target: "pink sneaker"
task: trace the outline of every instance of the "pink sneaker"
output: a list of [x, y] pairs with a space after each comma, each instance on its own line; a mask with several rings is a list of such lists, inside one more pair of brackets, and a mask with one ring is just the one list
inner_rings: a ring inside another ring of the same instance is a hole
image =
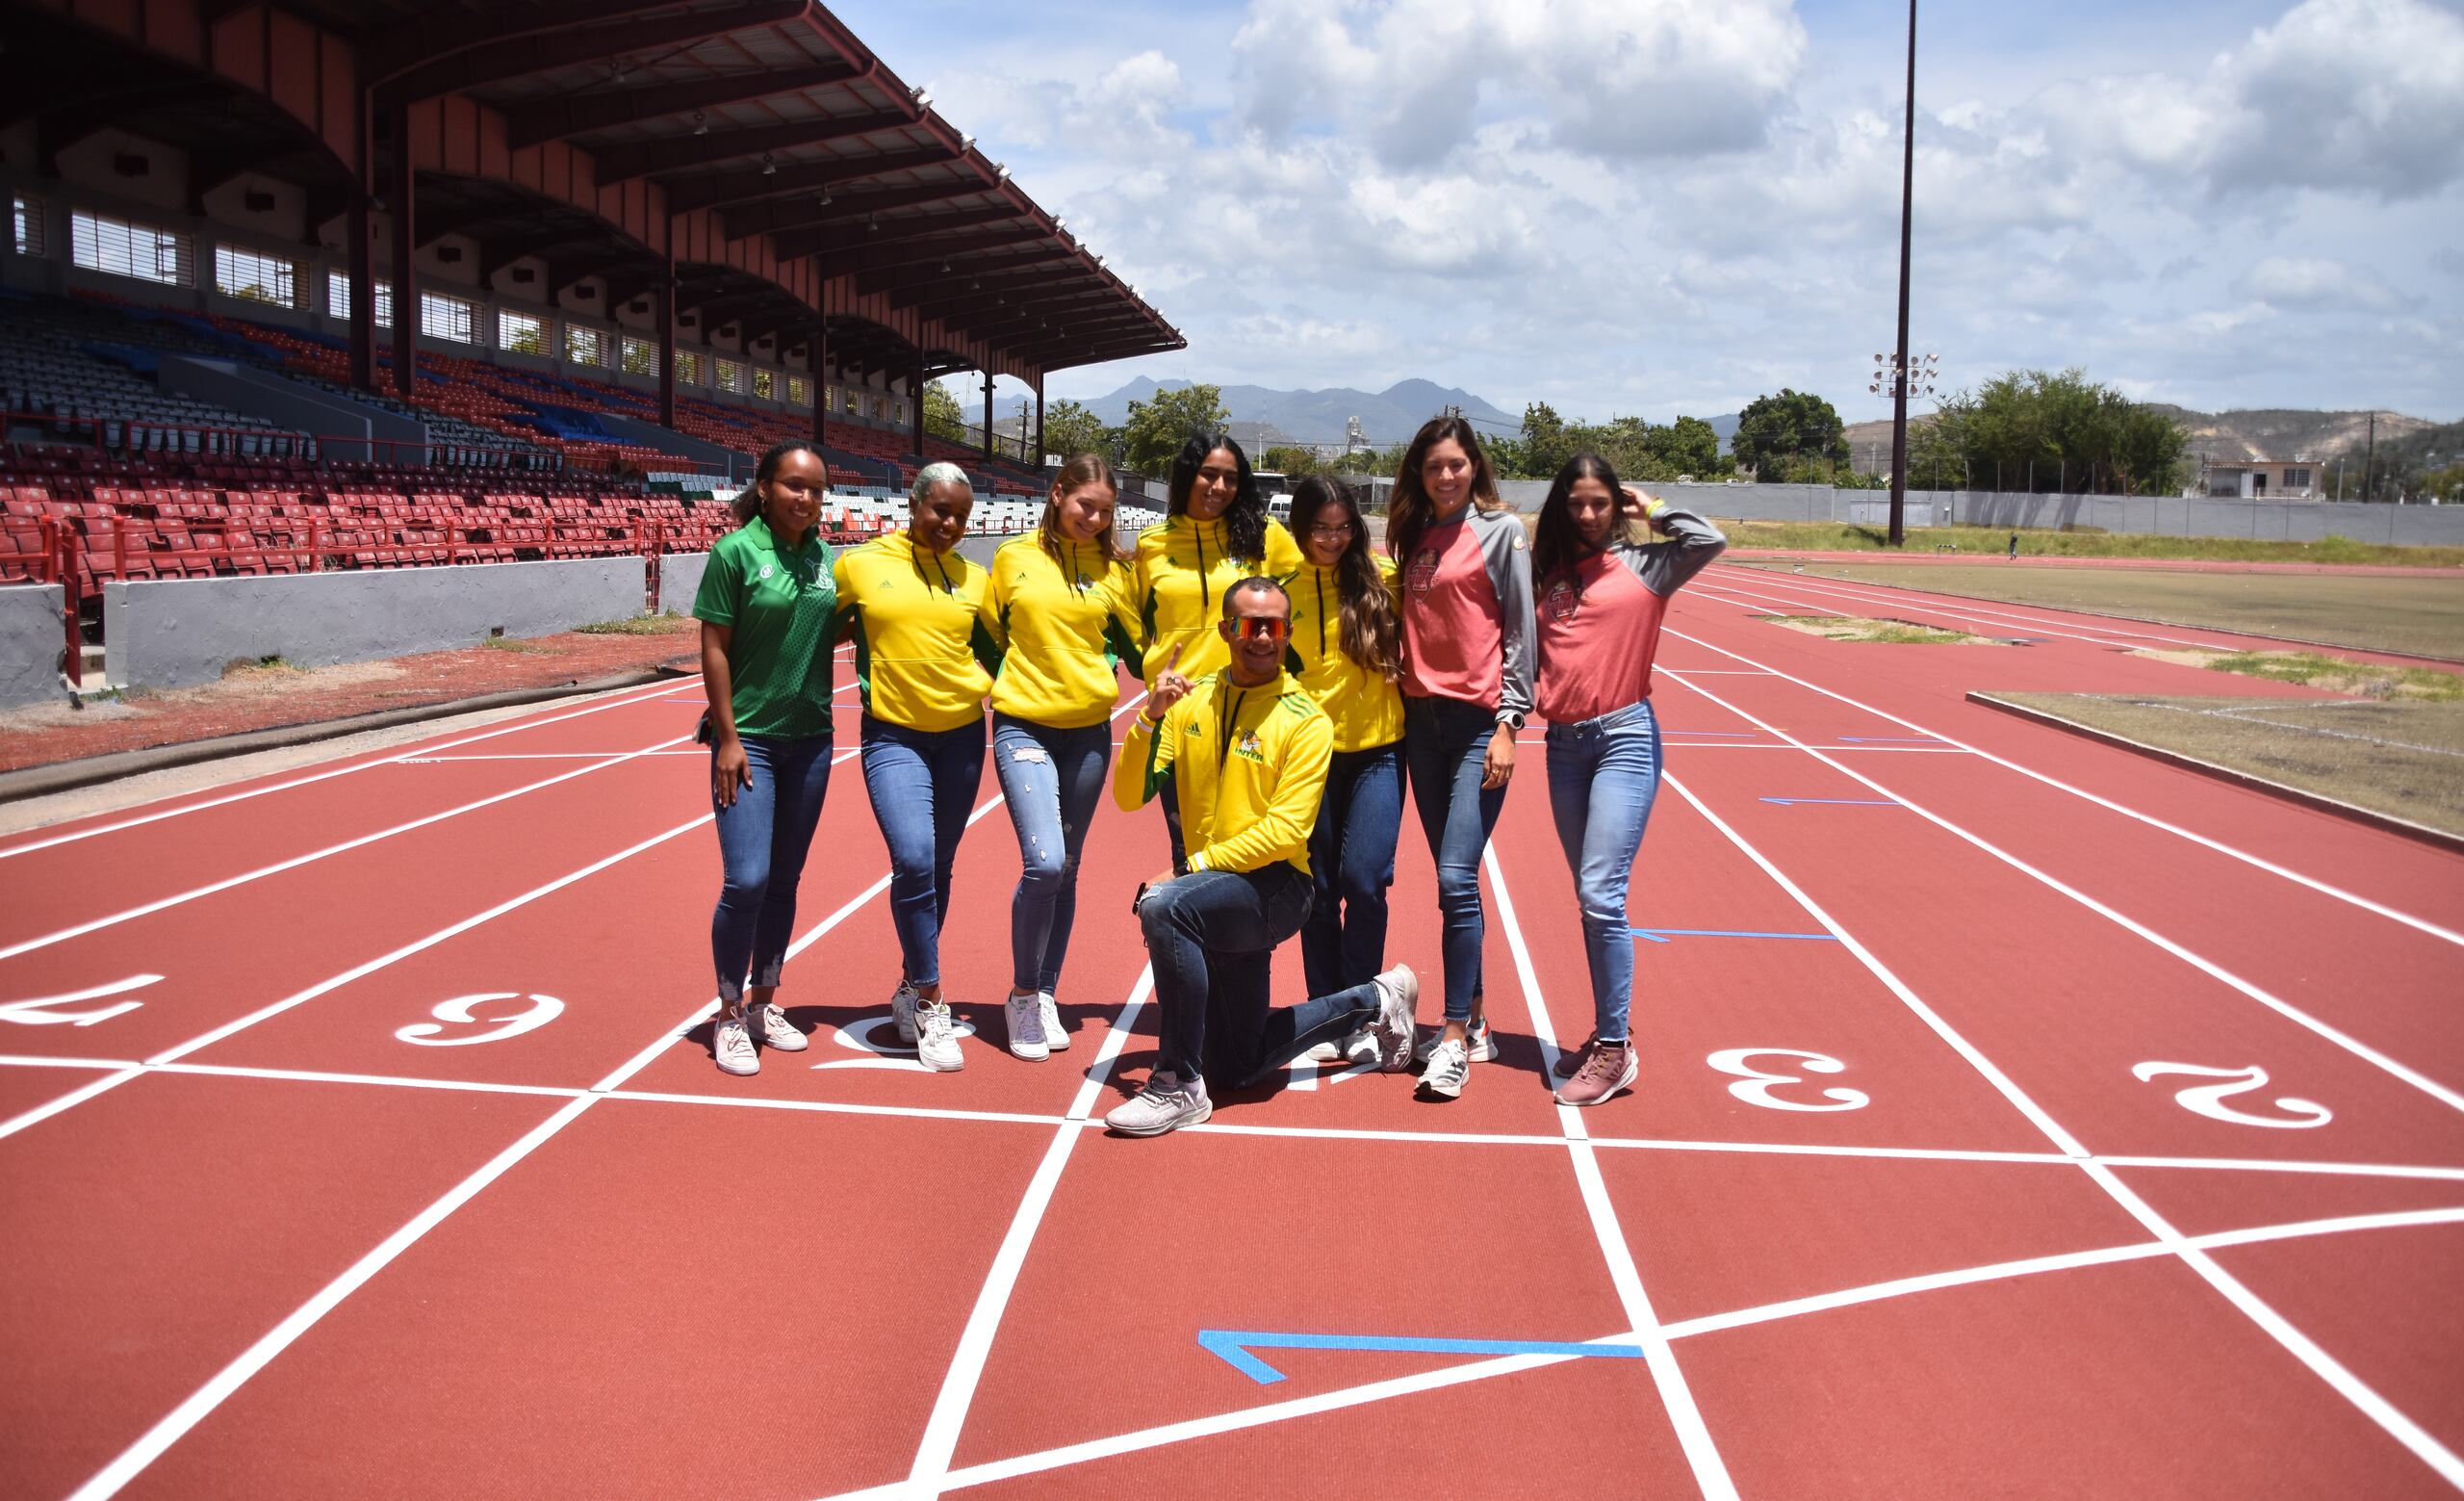
[[1633, 1083], [1639, 1071], [1634, 1049], [1630, 1042], [1623, 1044], [1595, 1044], [1575, 1075], [1555, 1091], [1555, 1101], [1568, 1106], [1588, 1106], [1603, 1103]]

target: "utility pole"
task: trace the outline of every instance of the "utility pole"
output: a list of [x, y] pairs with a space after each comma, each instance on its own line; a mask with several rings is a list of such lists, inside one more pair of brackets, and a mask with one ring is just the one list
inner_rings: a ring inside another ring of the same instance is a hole
[[1909, 44], [1903, 164], [1903, 191], [1893, 414], [1893, 446], [1889, 509], [1888, 541], [1894, 549], [1905, 545], [1904, 514], [1907, 475], [1907, 414], [1912, 230], [1912, 157], [1916, 43], [1916, 0], [1909, 0]]
[[2368, 438], [2366, 452], [2364, 482], [2365, 489], [2363, 499], [2366, 503], [2374, 497], [2374, 441], [2375, 414], [2374, 409], [2369, 415]]

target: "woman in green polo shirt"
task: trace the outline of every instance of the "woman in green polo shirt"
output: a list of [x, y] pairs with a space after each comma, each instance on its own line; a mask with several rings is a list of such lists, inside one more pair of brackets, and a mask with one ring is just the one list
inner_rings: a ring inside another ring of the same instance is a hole
[[711, 927], [722, 1011], [713, 1037], [713, 1055], [722, 1072], [748, 1075], [759, 1070], [755, 1039], [779, 1050], [803, 1050], [808, 1043], [774, 1000], [794, 921], [797, 886], [821, 812], [832, 761], [834, 558], [816, 530], [829, 477], [822, 457], [807, 442], [786, 442], [768, 451], [759, 461], [753, 484], [736, 502], [741, 526], [712, 547], [692, 612], [703, 624], [701, 657], [707, 701], [706, 737], [712, 748], [711, 789], [725, 879]]

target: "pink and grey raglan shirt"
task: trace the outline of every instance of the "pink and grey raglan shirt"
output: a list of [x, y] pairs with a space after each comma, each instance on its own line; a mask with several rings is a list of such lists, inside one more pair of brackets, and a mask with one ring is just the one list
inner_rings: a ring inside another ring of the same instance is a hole
[[1650, 696], [1652, 669], [1668, 598], [1726, 549], [1726, 536], [1696, 514], [1669, 506], [1655, 511], [1655, 521], [1668, 532], [1669, 539], [1637, 546], [1620, 541], [1540, 582], [1537, 607], [1538, 712], [1553, 724], [1580, 723], [1626, 708]]
[[1400, 572], [1404, 689], [1406, 697], [1441, 697], [1482, 706], [1502, 720], [1528, 715], [1533, 705], [1534, 624], [1528, 542], [1516, 513], [1467, 507], [1457, 518], [1428, 527], [1408, 557], [1395, 558]]

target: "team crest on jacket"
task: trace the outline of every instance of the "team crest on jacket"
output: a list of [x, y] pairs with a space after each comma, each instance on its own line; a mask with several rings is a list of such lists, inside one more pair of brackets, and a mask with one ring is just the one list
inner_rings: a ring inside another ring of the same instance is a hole
[[1262, 739], [1255, 731], [1245, 731], [1241, 734], [1235, 746], [1235, 753], [1244, 759], [1261, 763], [1265, 760]]
[[1432, 586], [1438, 569], [1439, 556], [1435, 548], [1424, 548], [1415, 553], [1406, 574], [1407, 588], [1415, 594], [1426, 594]]
[[1561, 579], [1551, 585], [1542, 598], [1540, 608], [1543, 614], [1552, 621], [1561, 622], [1572, 619], [1578, 611], [1581, 595], [1571, 581]]

